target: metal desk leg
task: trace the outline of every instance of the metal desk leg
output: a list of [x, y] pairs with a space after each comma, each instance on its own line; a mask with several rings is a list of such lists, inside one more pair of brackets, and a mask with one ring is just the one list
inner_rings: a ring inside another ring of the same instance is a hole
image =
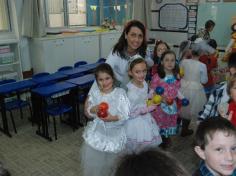
[[2, 119], [3, 127], [0, 127], [0, 131], [1, 131], [5, 134], [10, 137], [12, 137], [12, 136], [9, 131], [7, 119], [5, 105], [4, 98], [6, 98], [2, 95], [0, 95], [0, 103], [1, 111]]

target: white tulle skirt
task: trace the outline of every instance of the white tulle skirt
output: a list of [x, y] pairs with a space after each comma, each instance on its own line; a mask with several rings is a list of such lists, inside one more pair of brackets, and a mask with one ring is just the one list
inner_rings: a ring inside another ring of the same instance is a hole
[[161, 137], [159, 132], [160, 130], [155, 121], [152, 117], [150, 113], [144, 115], [131, 119], [127, 121], [125, 126], [127, 138], [126, 151], [128, 153], [137, 153], [141, 151], [145, 150], [149, 148], [157, 147], [162, 141]]
[[[197, 119], [199, 112], [203, 110], [203, 106], [204, 106], [207, 100], [206, 97], [203, 87], [200, 85], [194, 85], [188, 84], [190, 85], [181, 87], [181, 92], [183, 93], [184, 97], [188, 99], [190, 103], [189, 104], [188, 106], [182, 106], [180, 112], [180, 116], [186, 119], [190, 119], [189, 120], [193, 119]], [[180, 82], [183, 83], [185, 82]]]
[[116, 163], [118, 159], [118, 154], [114, 153], [102, 152], [94, 149], [85, 143], [83, 143], [80, 153], [82, 170], [83, 176], [111, 176], [114, 174]]

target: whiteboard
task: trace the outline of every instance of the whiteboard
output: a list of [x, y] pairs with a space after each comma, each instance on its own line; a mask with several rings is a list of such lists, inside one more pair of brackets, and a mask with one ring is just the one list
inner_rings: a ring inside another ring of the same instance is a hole
[[199, 4], [198, 9], [197, 25], [198, 29], [203, 28], [204, 28], [205, 22], [210, 19], [214, 21], [216, 24], [212, 32], [211, 33], [211, 38], [215, 39], [219, 47], [225, 47], [228, 43], [231, 38], [231, 21], [233, 16], [236, 16], [236, 3], [205, 3], [203, 4]]

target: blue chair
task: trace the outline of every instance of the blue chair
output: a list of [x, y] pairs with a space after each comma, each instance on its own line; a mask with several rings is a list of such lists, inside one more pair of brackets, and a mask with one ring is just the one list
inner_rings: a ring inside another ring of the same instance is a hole
[[[5, 101], [5, 106], [6, 112], [7, 110], [10, 114], [10, 117], [12, 122], [15, 133], [17, 133], [16, 127], [12, 111], [16, 109], [20, 109], [20, 113], [21, 119], [23, 118], [23, 114], [22, 109], [23, 108], [27, 106], [28, 106], [30, 111], [31, 116], [32, 118], [32, 109], [30, 103], [30, 102], [23, 100], [20, 99], [20, 95], [17, 93], [15, 94], [16, 98], [12, 97], [12, 95], [5, 95], [8, 97], [12, 98], [12, 99], [6, 102]], [[4, 80], [0, 81], [0, 85], [16, 82], [16, 80], [12, 79], [6, 79], [8, 80]]]
[[[63, 97], [52, 98], [50, 97], [46, 100], [47, 106], [45, 109], [45, 111], [47, 116], [47, 120], [49, 123], [49, 118], [50, 116], [53, 117], [53, 122], [54, 130], [55, 140], [57, 140], [57, 136], [56, 121], [56, 117], [59, 116], [61, 121], [61, 118], [63, 114], [72, 112], [72, 106], [69, 105], [65, 103], [64, 104]], [[41, 84], [37, 87], [41, 87], [48, 86], [54, 83], [55, 82], [48, 82], [46, 83]]]
[[61, 71], [73, 69], [73, 67], [71, 66], [65, 66], [61, 67], [58, 69], [59, 73]]
[[107, 60], [104, 58], [99, 58], [97, 62], [98, 63], [103, 63]]
[[75, 63], [74, 66], [75, 67], [80, 67], [80, 66], [88, 64], [86, 61], [79, 61]]
[[42, 72], [40, 73], [35, 74], [31, 77], [34, 79], [35, 79], [45, 76], [50, 75], [50, 73], [46, 72]]

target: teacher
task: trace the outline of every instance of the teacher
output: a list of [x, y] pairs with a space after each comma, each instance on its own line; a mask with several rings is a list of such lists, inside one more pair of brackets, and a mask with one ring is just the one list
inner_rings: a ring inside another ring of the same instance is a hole
[[125, 26], [121, 36], [120, 37], [118, 41], [115, 45], [113, 49], [108, 56], [106, 62], [107, 63], [112, 67], [118, 82], [118, 86], [123, 87], [129, 82], [128, 71], [128, 64], [129, 60], [133, 58], [138, 56], [146, 59], [148, 66], [152, 66], [153, 65], [153, 61], [150, 56], [147, 53], [146, 31], [145, 27], [141, 22], [136, 20], [133, 20], [128, 22]]

